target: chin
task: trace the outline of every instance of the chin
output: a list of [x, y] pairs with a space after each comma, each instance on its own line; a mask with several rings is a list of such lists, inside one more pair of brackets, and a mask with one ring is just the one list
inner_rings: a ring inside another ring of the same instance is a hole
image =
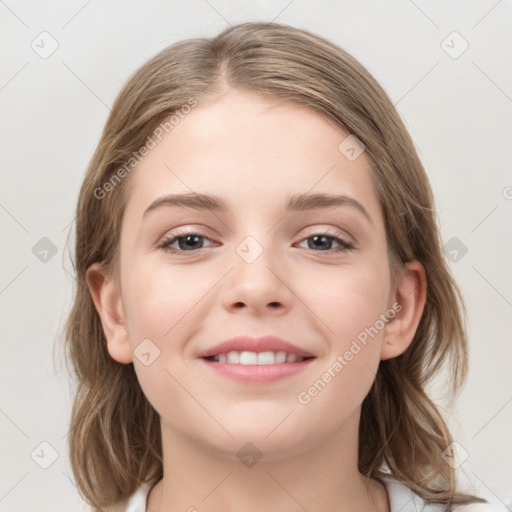
[[309, 437], [305, 431], [303, 436], [297, 426], [289, 425], [287, 429], [283, 423], [276, 428], [277, 422], [255, 422], [251, 424], [238, 425], [231, 427], [226, 425], [227, 430], [232, 434], [233, 438], [226, 436], [211, 438], [204, 441], [209, 444], [208, 450], [220, 456], [231, 459], [237, 459], [244, 463], [243, 459], [256, 460], [263, 462], [299, 456], [317, 444], [321, 442], [324, 437], [312, 432]]

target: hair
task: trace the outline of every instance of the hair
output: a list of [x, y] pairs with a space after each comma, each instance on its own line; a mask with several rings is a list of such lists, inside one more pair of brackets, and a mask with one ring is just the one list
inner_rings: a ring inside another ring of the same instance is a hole
[[384, 216], [391, 278], [395, 284], [405, 263], [417, 259], [426, 271], [426, 303], [412, 342], [401, 356], [381, 361], [375, 380], [362, 405], [359, 430], [358, 469], [365, 476], [377, 479], [390, 475], [421, 496], [427, 502], [451, 505], [483, 500], [457, 491], [455, 469], [443, 460], [442, 453], [453, 441], [439, 410], [427, 394], [426, 386], [441, 369], [447, 368], [452, 398], [458, 393], [466, 377], [468, 361], [465, 308], [461, 292], [452, 277], [442, 251], [431, 187], [412, 141], [390, 98], [372, 75], [354, 57], [330, 41], [305, 30], [278, 23], [246, 22], [228, 28], [213, 38], [191, 38], [168, 46], [137, 70], [124, 85], [115, 100], [81, 187], [76, 208], [75, 275], [74, 301], [65, 326], [65, 349], [77, 382], [68, 441], [71, 466], [79, 492], [97, 510], [106, 510], [129, 497], [143, 483], [163, 477], [163, 458], [159, 415], [146, 399], [137, 379], [133, 365], [116, 362], [108, 353], [102, 325], [87, 286], [86, 271], [94, 263], [99, 262], [114, 272], [117, 267], [120, 231], [130, 177], [125, 166], [153, 136], [159, 124], [194, 100], [221, 93], [231, 88], [308, 106], [362, 142]]

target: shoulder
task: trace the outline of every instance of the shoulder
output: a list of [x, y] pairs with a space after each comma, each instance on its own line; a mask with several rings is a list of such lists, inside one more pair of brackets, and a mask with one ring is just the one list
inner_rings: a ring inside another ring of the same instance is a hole
[[[400, 482], [391, 477], [386, 477], [381, 479], [386, 486], [389, 498], [391, 512], [445, 512], [445, 507], [440, 504], [431, 504], [425, 503], [423, 499], [406, 486]], [[136, 492], [115, 510], [115, 512], [146, 512], [147, 499], [149, 492], [153, 484], [150, 482], [145, 482], [140, 485]], [[453, 512], [510, 512], [508, 508], [504, 504], [488, 503], [474, 503], [476, 504], [461, 505], [455, 508]]]
[[[431, 504], [427, 503], [418, 495], [405, 485], [390, 476], [381, 479], [387, 488], [389, 499], [391, 512], [445, 512], [445, 506], [441, 504]], [[510, 510], [504, 504], [490, 503], [473, 503], [475, 504], [459, 505], [452, 510], [455, 512], [507, 512]]]
[[[153, 482], [143, 482], [139, 486], [133, 494], [127, 498], [109, 507], [102, 509], [103, 512], [146, 512], [147, 504], [147, 500], [149, 492], [153, 485]], [[86, 507], [82, 512], [97, 512], [97, 509], [93, 509], [92, 507]]]
[[149, 492], [153, 485], [153, 482], [143, 482], [137, 489], [134, 494], [128, 498], [119, 510], [119, 512], [146, 512], [147, 500]]
[[454, 512], [506, 512], [510, 510], [506, 505], [498, 503], [476, 503], [470, 504], [464, 506], [462, 505], [454, 509]]

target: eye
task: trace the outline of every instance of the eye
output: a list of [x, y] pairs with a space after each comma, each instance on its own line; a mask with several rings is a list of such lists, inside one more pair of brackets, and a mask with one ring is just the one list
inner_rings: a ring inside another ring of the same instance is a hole
[[[199, 232], [190, 232], [184, 232], [174, 233], [173, 236], [164, 239], [158, 247], [166, 252], [178, 253], [179, 252], [193, 252], [203, 248], [201, 246], [201, 239], [209, 239], [206, 234]], [[178, 248], [173, 248], [172, 245], [176, 243], [178, 241]]]
[[[199, 231], [186, 231], [176, 233], [164, 239], [158, 247], [166, 252], [176, 253], [185, 252], [195, 252], [203, 248], [202, 240], [210, 240], [206, 234]], [[316, 233], [304, 239], [301, 244], [311, 239], [312, 243], [308, 243], [308, 248], [317, 252], [323, 252], [334, 253], [351, 251], [354, 247], [352, 243], [346, 240], [338, 233], [326, 233]], [[333, 243], [340, 246], [336, 248], [332, 248]], [[178, 247], [171, 247], [177, 243]]]
[[[317, 233], [304, 239], [301, 244], [311, 239], [312, 243], [308, 243], [308, 248], [314, 250], [320, 248], [320, 252], [328, 252], [332, 253], [345, 252], [351, 251], [354, 247], [354, 245], [343, 238], [341, 235], [337, 236], [331, 236], [334, 234], [324, 233]], [[332, 249], [332, 242], [339, 244], [340, 247]], [[323, 246], [326, 249], [322, 249]]]

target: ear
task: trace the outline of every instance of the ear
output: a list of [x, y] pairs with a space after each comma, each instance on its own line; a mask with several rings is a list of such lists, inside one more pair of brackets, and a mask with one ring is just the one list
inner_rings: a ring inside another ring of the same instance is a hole
[[118, 362], [127, 364], [133, 361], [133, 355], [125, 322], [124, 312], [120, 294], [114, 278], [111, 273], [106, 271], [100, 263], [95, 263], [88, 268], [86, 275], [88, 287], [102, 324], [104, 333], [107, 341], [107, 348], [111, 357]]
[[[405, 264], [401, 277], [396, 286], [393, 303], [397, 303], [397, 307], [394, 308], [397, 312], [394, 317], [390, 319], [386, 325], [381, 351], [381, 360], [390, 359], [396, 357], [404, 352], [412, 342], [421, 318], [425, 304], [426, 298], [426, 290], [427, 284], [425, 271], [422, 265], [417, 261], [413, 261]], [[401, 307], [398, 312], [398, 303]]]

